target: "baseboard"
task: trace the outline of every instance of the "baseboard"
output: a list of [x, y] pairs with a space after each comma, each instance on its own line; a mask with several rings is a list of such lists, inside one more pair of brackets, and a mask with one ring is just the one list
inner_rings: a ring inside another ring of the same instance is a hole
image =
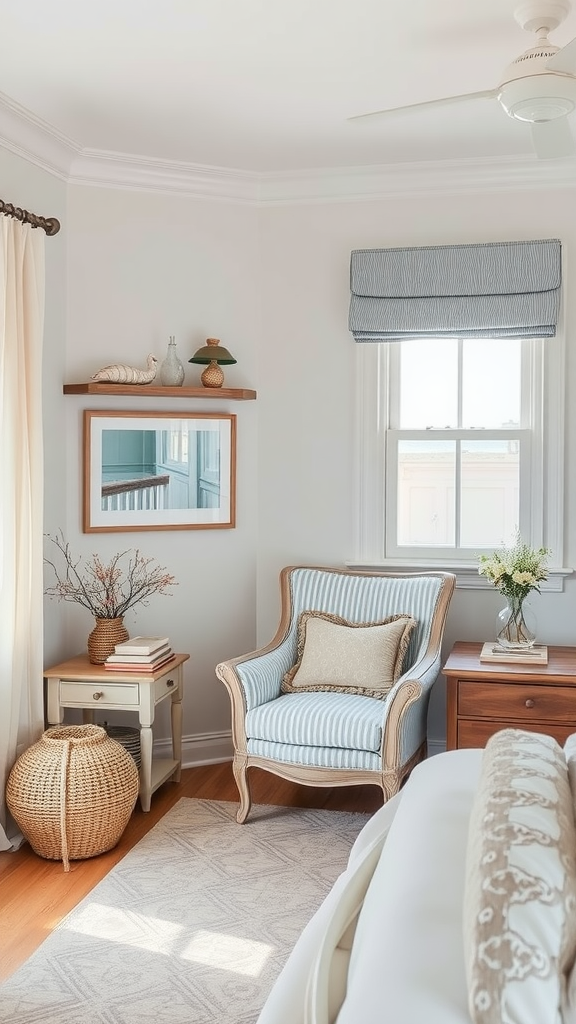
[[[231, 730], [221, 732], [200, 734], [184, 736], [182, 740], [182, 768], [195, 767], [232, 760], [233, 752]], [[170, 757], [172, 748], [170, 738], [154, 741], [154, 757]]]
[[434, 739], [428, 738], [427, 744], [428, 750], [428, 757], [433, 756], [446, 750], [446, 741], [443, 739]]

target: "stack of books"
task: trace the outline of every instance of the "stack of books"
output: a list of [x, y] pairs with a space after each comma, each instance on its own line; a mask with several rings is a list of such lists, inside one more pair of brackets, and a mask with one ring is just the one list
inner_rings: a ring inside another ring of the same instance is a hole
[[115, 645], [115, 652], [108, 656], [104, 664], [104, 668], [113, 671], [154, 672], [174, 658], [168, 637], [151, 637], [139, 636]]

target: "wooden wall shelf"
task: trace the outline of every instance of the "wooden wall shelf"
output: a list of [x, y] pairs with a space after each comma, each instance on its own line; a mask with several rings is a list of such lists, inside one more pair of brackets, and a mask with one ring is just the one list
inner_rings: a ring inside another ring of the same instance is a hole
[[116, 396], [161, 397], [196, 399], [254, 400], [257, 396], [256, 390], [247, 389], [230, 388], [178, 387], [165, 387], [152, 384], [136, 385], [95, 382], [72, 384], [63, 384], [63, 391], [64, 395], [101, 395]]

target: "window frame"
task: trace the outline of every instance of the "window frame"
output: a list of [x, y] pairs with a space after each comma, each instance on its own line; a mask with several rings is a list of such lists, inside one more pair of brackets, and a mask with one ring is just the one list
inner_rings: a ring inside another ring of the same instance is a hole
[[[456, 572], [459, 586], [482, 589], [489, 584], [484, 577], [479, 577], [477, 557], [458, 557], [451, 548], [433, 555], [428, 553], [386, 555], [386, 488], [387, 448], [391, 414], [391, 350], [403, 342], [399, 342], [356, 343], [356, 351], [354, 505], [354, 561], [348, 562], [349, 566], [417, 570], [441, 568]], [[563, 578], [572, 571], [562, 568], [564, 544], [564, 489], [565, 343], [563, 330], [559, 330], [553, 339], [525, 339], [527, 376], [522, 379], [522, 425], [527, 421], [525, 402], [530, 404], [531, 428], [529, 498], [521, 512], [521, 529], [524, 540], [534, 547], [544, 546], [551, 550], [549, 576], [541, 590], [563, 590]]]

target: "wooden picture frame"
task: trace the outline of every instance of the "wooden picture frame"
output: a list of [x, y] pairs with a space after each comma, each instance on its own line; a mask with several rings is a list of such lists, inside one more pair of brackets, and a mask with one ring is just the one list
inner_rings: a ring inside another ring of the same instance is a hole
[[236, 457], [236, 415], [227, 413], [171, 412], [144, 412], [97, 410], [85, 410], [83, 448], [83, 532], [107, 532], [196, 529], [229, 529], [235, 526]]

